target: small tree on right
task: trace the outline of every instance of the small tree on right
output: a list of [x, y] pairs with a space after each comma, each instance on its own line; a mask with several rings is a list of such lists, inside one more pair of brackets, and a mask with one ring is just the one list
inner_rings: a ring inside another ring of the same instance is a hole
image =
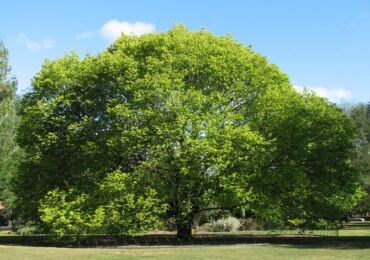
[[257, 116], [255, 125], [263, 135], [274, 143], [274, 148], [271, 152], [269, 161], [265, 166], [265, 170], [255, 181], [255, 185], [261, 189], [260, 198], [252, 207], [258, 215], [266, 220], [276, 224], [284, 224], [298, 222], [302, 225], [312, 225], [324, 221], [333, 223], [341, 219], [351, 207], [355, 205], [364, 194], [359, 181], [359, 172], [354, 167], [351, 159], [355, 146], [355, 128], [349, 117], [333, 103], [310, 92], [305, 90], [298, 99], [291, 99], [290, 104], [284, 104], [284, 113], [277, 113], [273, 105], [274, 100], [271, 96], [263, 101], [266, 107], [265, 112], [265, 124], [259, 121]]

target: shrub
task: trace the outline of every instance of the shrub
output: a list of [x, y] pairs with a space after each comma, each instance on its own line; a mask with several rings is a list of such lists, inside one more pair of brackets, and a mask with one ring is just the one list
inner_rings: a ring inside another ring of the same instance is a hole
[[16, 230], [16, 234], [19, 235], [31, 235], [39, 233], [38, 230], [38, 228], [34, 226], [23, 226], [21, 227]]
[[205, 224], [205, 228], [209, 231], [216, 232], [234, 232], [238, 230], [240, 228], [241, 224], [239, 220], [239, 219], [233, 217], [229, 217], [225, 219], [220, 219], [216, 221]]
[[240, 226], [239, 230], [264, 230], [264, 224], [257, 220], [252, 218], [248, 218], [241, 221], [241, 228]]
[[336, 226], [335, 225], [335, 224], [329, 221], [322, 219], [320, 219], [318, 220], [313, 223], [313, 225], [315, 228], [323, 230], [330, 229]]
[[296, 219], [289, 219], [288, 222], [292, 227], [302, 227], [306, 222], [306, 220], [304, 219], [294, 218]]

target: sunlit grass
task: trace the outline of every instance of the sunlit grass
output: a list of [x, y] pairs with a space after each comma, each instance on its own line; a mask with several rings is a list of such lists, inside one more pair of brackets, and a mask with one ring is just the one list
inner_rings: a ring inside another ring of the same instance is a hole
[[13, 232], [9, 230], [0, 230], [0, 236], [9, 236], [16, 235], [15, 232]]

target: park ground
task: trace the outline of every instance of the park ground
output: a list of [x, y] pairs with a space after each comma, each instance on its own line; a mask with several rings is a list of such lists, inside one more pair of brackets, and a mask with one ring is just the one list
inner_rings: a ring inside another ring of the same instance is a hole
[[33, 247], [11, 246], [0, 246], [0, 257], [2, 260], [9, 259], [370, 259], [370, 247], [362, 246], [331, 245], [329, 246], [324, 244], [316, 245], [282, 245], [260, 244], [244, 244], [246, 245], [213, 246], [151, 247], [102, 248], [73, 248]]
[[[339, 237], [344, 237], [346, 240], [333, 242], [330, 239], [316, 243], [302, 244], [267, 244], [269, 243], [253, 244], [217, 245], [170, 246], [138, 246], [116, 247], [74, 248], [42, 247], [13, 246], [9, 245], [0, 245], [0, 260], [13, 259], [275, 259], [336, 259], [370, 259], [370, 223], [358, 223], [339, 231]], [[351, 241], [348, 237], [352, 237], [356, 240]], [[8, 235], [6, 231], [0, 235]]]

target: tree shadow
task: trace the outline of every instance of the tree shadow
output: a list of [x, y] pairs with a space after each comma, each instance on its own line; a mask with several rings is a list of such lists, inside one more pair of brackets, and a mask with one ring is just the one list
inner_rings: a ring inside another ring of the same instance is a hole
[[274, 246], [279, 247], [291, 248], [300, 249], [335, 249], [340, 250], [363, 249], [370, 249], [370, 237], [346, 237], [346, 239], [334, 238], [330, 240], [318, 241], [311, 241], [304, 243], [298, 243], [300, 242], [292, 243], [274, 243]]
[[6, 236], [0, 237], [0, 244], [5, 245], [43, 246], [64, 247], [100, 247], [145, 246], [193, 246], [197, 245], [210, 246], [215, 246], [249, 244], [269, 244], [277, 247], [309, 249], [317, 249], [332, 248], [341, 250], [352, 249], [370, 249], [370, 236], [356, 237], [330, 237], [308, 236], [267, 236], [233, 235], [204, 235], [178, 239], [175, 235], [153, 235], [131, 236], [125, 236], [119, 235], [115, 236], [107, 235], [88, 235], [82, 236], [77, 239], [65, 238], [56, 240], [47, 235], [39, 235], [37, 236]]

